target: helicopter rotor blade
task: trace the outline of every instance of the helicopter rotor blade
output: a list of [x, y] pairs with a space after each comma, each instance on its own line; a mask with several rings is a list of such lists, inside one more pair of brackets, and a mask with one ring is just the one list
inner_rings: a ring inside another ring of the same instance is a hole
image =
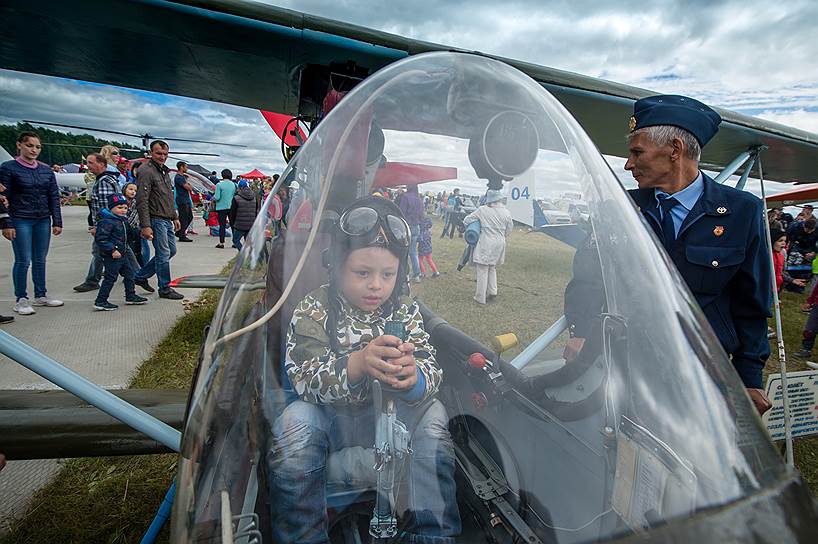
[[24, 120], [22, 122], [34, 125], [39, 125], [54, 126], [68, 128], [72, 128], [82, 130], [86, 130], [107, 133], [139, 138], [141, 139], [142, 135], [135, 134], [117, 131], [108, 130], [90, 127], [79, 126], [56, 123], [51, 123], [38, 121]]
[[235, 147], [246, 148], [246, 145], [238, 144], [233, 144], [220, 142], [206, 141], [190, 139], [170, 138], [162, 138], [151, 136], [148, 137], [155, 139], [159, 139], [169, 141], [187, 142], [194, 143], [201, 143], [217, 145]]
[[[99, 146], [95, 144], [77, 144], [55, 143], [43, 142], [42, 145], [44, 146], [61, 147], [84, 148], [91, 149], [95, 149]], [[142, 149], [123, 148], [119, 148], [120, 151], [133, 152], [142, 152]]]
[[200, 143], [225, 146], [234, 147], [246, 148], [246, 145], [190, 139], [186, 139], [166, 137], [157, 137], [150, 134], [137, 134], [89, 127], [29, 120], [23, 120], [22, 122], [34, 125], [42, 125], [69, 128], [115, 134], [137, 138], [144, 142], [158, 139], [168, 141], [173, 141], [195, 143]]
[[176, 155], [187, 155], [204, 156], [208, 156], [217, 157], [221, 155], [210, 153], [186, 152], [172, 151]]

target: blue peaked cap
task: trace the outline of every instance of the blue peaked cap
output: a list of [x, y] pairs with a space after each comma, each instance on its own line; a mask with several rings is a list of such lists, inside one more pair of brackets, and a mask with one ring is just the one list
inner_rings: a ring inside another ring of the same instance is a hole
[[667, 125], [679, 127], [691, 133], [702, 147], [715, 135], [722, 120], [718, 113], [706, 105], [694, 99], [678, 95], [657, 95], [640, 99], [635, 102], [633, 115], [630, 119], [630, 132], [643, 128], [652, 126]]

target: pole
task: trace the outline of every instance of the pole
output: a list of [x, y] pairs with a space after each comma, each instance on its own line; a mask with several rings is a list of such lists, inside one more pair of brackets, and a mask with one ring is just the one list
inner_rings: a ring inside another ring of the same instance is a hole
[[780, 308], [780, 303], [775, 279], [772, 242], [770, 235], [768, 217], [766, 212], [767, 208], [767, 202], [760, 153], [759, 149], [756, 154], [757, 165], [764, 209], [765, 236], [767, 243], [772, 282], [772, 288], [774, 303], [774, 310], [776, 325], [776, 334], [782, 381], [782, 389], [785, 435], [786, 459], [788, 467], [794, 468], [794, 460], [790, 414], [786, 360], [786, 355], [783, 337]]
[[739, 190], [744, 190], [747, 180], [756, 160], [756, 154], [751, 159], [744, 172], [740, 178], [735, 188]]
[[0, 352], [51, 382], [82, 399], [131, 427], [143, 433], [174, 451], [180, 451], [181, 432], [119, 398], [73, 371], [67, 368], [4, 331], [0, 331]]
[[714, 180], [717, 183], [723, 183], [745, 163], [751, 155], [752, 151], [745, 151], [741, 153], [718, 174]]
[[161, 530], [164, 526], [170, 516], [174, 499], [176, 487], [176, 483], [174, 478], [160, 506], [154, 519], [139, 544], [154, 544]]

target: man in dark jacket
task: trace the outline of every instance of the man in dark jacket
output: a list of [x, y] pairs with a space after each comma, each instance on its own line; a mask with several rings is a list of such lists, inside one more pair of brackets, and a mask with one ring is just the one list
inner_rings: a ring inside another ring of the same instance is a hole
[[[87, 156], [87, 163], [89, 171], [97, 177], [91, 189], [90, 210], [89, 217], [90, 221], [89, 232], [94, 237], [100, 213], [106, 208], [108, 196], [120, 193], [117, 173], [107, 170], [107, 163], [105, 157], [98, 153], [92, 153]], [[98, 289], [103, 273], [104, 262], [95, 239], [92, 238], [92, 258], [86, 278], [82, 283], [74, 287], [74, 291], [82, 293]]]
[[[698, 165], [701, 149], [717, 132], [721, 119], [717, 113], [702, 103], [687, 97], [665, 95], [643, 98], [636, 102], [630, 124], [629, 155], [625, 168], [633, 173], [639, 187], [629, 193], [649, 225], [659, 238], [690, 289], [732, 362], [751, 399], [761, 414], [771, 407], [762, 388], [762, 371], [770, 352], [767, 336], [767, 320], [772, 302], [772, 279], [766, 243], [763, 206], [760, 200], [749, 193], [716, 183], [700, 171]], [[605, 298], [600, 299], [603, 287], [587, 288], [598, 281], [583, 270], [599, 267], [598, 259], [593, 266], [587, 265], [579, 269], [566, 292], [566, 316], [571, 326], [571, 336], [564, 354], [569, 362], [584, 350], [585, 332], [594, 328], [593, 323], [572, 322], [572, 316], [592, 314], [598, 317]]]
[[238, 189], [233, 199], [229, 214], [229, 218], [230, 224], [233, 230], [233, 247], [241, 251], [242, 245], [241, 240], [246, 237], [254, 222], [258, 214], [260, 205], [257, 193], [250, 188], [246, 180], [241, 180], [238, 184]]
[[176, 253], [176, 244], [175, 233], [179, 230], [180, 226], [174, 202], [173, 187], [169, 174], [169, 170], [165, 165], [168, 156], [169, 148], [166, 142], [157, 139], [150, 144], [150, 158], [137, 172], [138, 187], [136, 199], [142, 238], [153, 241], [155, 254], [135, 276], [135, 283], [149, 291], [152, 291], [147, 279], [156, 274], [158, 278], [159, 288], [159, 297], [179, 301], [185, 297], [171, 288], [170, 260]]
[[[818, 229], [816, 229], [816, 220], [810, 211], [807, 219], [793, 223], [787, 231], [787, 237], [790, 243], [790, 247], [787, 256], [787, 271], [792, 278], [809, 280], [812, 274], [812, 262], [816, 255], [816, 243], [818, 243]], [[788, 285], [786, 289], [800, 293], [804, 291], [803, 287]]]

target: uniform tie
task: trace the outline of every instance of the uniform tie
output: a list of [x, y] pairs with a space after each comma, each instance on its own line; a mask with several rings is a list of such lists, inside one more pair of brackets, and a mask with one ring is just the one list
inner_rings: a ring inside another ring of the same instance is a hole
[[671, 196], [659, 194], [658, 196], [660, 206], [662, 209], [662, 222], [663, 244], [669, 253], [675, 244], [676, 237], [675, 232], [675, 227], [671, 211], [679, 203], [678, 200]]

